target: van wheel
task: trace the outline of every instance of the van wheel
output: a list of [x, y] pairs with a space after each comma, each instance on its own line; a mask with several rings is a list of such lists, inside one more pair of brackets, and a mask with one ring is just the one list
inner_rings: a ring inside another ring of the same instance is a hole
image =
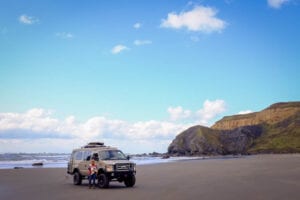
[[74, 174], [73, 179], [73, 184], [76, 185], [81, 185], [82, 181], [82, 178], [79, 172], [76, 171]]
[[130, 176], [126, 178], [125, 177], [124, 183], [126, 187], [133, 187], [135, 184], [136, 180], [134, 175], [132, 175]]
[[98, 177], [98, 186], [101, 188], [107, 188], [109, 186], [109, 182], [108, 177], [104, 174], [100, 174]]

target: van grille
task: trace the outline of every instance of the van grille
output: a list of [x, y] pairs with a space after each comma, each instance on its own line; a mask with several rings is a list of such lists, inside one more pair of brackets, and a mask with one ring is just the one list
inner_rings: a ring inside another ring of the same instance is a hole
[[129, 171], [130, 169], [130, 164], [124, 163], [125, 164], [121, 163], [123, 164], [116, 164], [116, 171]]

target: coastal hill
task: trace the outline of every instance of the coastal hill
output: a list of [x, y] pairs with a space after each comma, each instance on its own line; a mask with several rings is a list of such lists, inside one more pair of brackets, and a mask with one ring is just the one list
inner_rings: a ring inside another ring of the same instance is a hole
[[230, 130], [239, 127], [243, 126], [256, 125], [264, 123], [271, 124], [275, 124], [288, 118], [294, 115], [298, 112], [300, 111], [300, 102], [290, 102], [288, 103], [278, 103], [274, 104], [267, 108], [259, 112], [255, 112], [247, 114], [240, 115], [226, 116], [224, 117], [220, 120], [215, 123], [211, 128], [215, 129], [224, 130]]
[[177, 136], [168, 147], [168, 154], [173, 155], [215, 155], [238, 154], [274, 153], [293, 153], [300, 152], [300, 102], [288, 102], [286, 103], [276, 103], [261, 111], [248, 114], [240, 115], [227, 116], [217, 122], [210, 128], [202, 126], [194, 126], [184, 131]]

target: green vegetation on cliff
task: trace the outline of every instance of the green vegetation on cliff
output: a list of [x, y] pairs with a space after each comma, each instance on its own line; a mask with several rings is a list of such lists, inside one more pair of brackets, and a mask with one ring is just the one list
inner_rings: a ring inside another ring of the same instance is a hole
[[265, 124], [264, 127], [262, 136], [255, 141], [255, 145], [249, 149], [249, 153], [287, 153], [300, 152], [300, 112], [299, 112], [293, 116], [289, 117], [289, 118], [278, 123], [273, 125], [269, 125]]
[[174, 144], [169, 146], [169, 152], [172, 152], [181, 155], [187, 155], [208, 154], [216, 154], [215, 151], [219, 154], [223, 153], [222, 152], [221, 147], [222, 146], [219, 140], [218, 132], [217, 130], [213, 130], [207, 127], [201, 126], [195, 126], [188, 129], [182, 133], [178, 135], [174, 141], [177, 141]]

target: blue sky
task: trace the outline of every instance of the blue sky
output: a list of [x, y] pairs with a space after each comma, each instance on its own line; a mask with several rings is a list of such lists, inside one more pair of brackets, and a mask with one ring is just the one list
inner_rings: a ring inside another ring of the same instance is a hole
[[169, 143], [179, 132], [192, 125], [200, 124], [209, 126], [224, 116], [261, 110], [273, 103], [281, 101], [298, 101], [300, 97], [300, 63], [299, 59], [300, 45], [300, 2], [296, 0], [267, 0], [255, 1], [227, 0], [171, 1], [70, 1], [40, 1], [0, 0], [0, 152], [15, 152], [15, 144], [20, 146], [19, 151], [34, 152], [69, 152], [73, 148], [91, 140], [98, 140], [117, 146], [130, 153], [159, 151], [165, 152]]

